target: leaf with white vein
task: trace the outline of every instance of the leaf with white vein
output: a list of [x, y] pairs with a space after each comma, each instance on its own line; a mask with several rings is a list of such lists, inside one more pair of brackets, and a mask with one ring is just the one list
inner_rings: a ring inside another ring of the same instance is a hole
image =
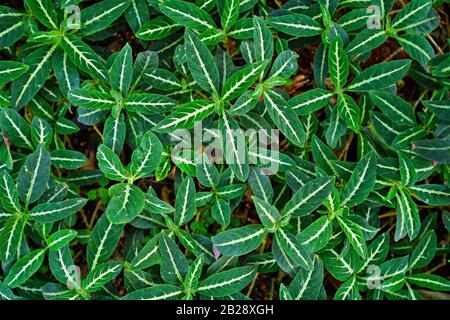
[[351, 83], [347, 86], [346, 90], [356, 92], [383, 89], [389, 87], [394, 84], [405, 76], [409, 69], [411, 64], [411, 60], [405, 60], [398, 60], [376, 64], [365, 69], [355, 77]]
[[113, 89], [119, 92], [124, 96], [126, 96], [130, 87], [132, 78], [132, 64], [133, 60], [132, 55], [132, 50], [128, 42], [116, 56], [112, 64], [111, 68], [109, 72], [110, 83], [112, 88]]
[[121, 271], [123, 267], [123, 262], [108, 262], [97, 266], [96, 268], [90, 271], [86, 278], [82, 282], [82, 286], [86, 291], [91, 292], [95, 292], [103, 286], [108, 283], [116, 277]]
[[353, 171], [351, 176], [342, 193], [341, 197], [341, 201], [340, 205], [350, 207], [356, 206], [364, 201], [372, 190], [375, 184], [376, 176], [376, 162], [377, 162], [375, 154], [373, 152], [369, 152], [359, 161]]
[[250, 267], [241, 267], [235, 268], [217, 273], [201, 281], [198, 285], [197, 290], [200, 294], [215, 297], [213, 296], [220, 297], [230, 295], [241, 290], [247, 286], [253, 279], [256, 275], [256, 271], [254, 267]]
[[19, 173], [17, 187], [19, 195], [24, 202], [26, 207], [30, 204], [38, 200], [46, 190], [48, 181], [50, 176], [50, 166], [51, 158], [49, 153], [43, 145], [39, 145], [37, 149], [30, 155], [27, 158]]
[[174, 0], [166, 0], [159, 5], [160, 9], [165, 15], [179, 24], [188, 28], [191, 28], [200, 32], [210, 29], [215, 28], [215, 24], [209, 14], [202, 9], [198, 7], [194, 4], [186, 1]]
[[173, 132], [174, 130], [183, 128], [186, 129], [193, 128], [196, 122], [204, 119], [214, 111], [214, 103], [208, 100], [195, 100], [179, 106], [169, 115], [156, 125], [155, 130], [159, 132]]
[[30, 212], [30, 217], [39, 222], [46, 223], [54, 222], [65, 218], [77, 212], [86, 204], [87, 200], [82, 198], [77, 198], [56, 202], [46, 203], [40, 204], [34, 207]]
[[186, 29], [185, 36], [185, 42], [186, 54], [189, 58], [187, 61], [188, 66], [194, 79], [199, 86], [210, 93], [218, 92], [219, 88], [219, 73], [213, 56], [206, 46], [195, 33]]
[[14, 61], [0, 61], [0, 86], [1, 86], [18, 78], [23, 74], [29, 70], [29, 66], [26, 64]]
[[112, 224], [108, 219], [106, 215], [102, 215], [95, 225], [90, 235], [87, 247], [87, 262], [90, 270], [93, 270], [100, 264], [107, 261], [107, 260], [112, 254], [116, 248], [125, 225], [121, 224]]
[[308, 37], [317, 35], [322, 34], [323, 28], [318, 22], [306, 15], [294, 13], [295, 14], [290, 14], [274, 16], [269, 18], [268, 23], [276, 30], [289, 35], [299, 37]]
[[180, 184], [177, 189], [174, 218], [175, 223], [180, 226], [185, 224], [189, 222], [193, 218], [195, 211], [195, 202], [191, 200], [195, 198], [195, 187], [193, 179], [190, 177], [186, 177]]
[[144, 208], [145, 202], [145, 194], [139, 187], [126, 183], [120, 183], [112, 186], [109, 190], [109, 195], [111, 199], [108, 204], [105, 213], [111, 223], [116, 224], [123, 224], [131, 222], [134, 219], [141, 213]]
[[302, 124], [299, 118], [283, 98], [276, 93], [272, 91], [264, 92], [264, 103], [268, 111], [270, 116], [274, 122], [283, 134], [294, 144], [298, 146], [303, 146], [306, 138], [304, 129]]
[[93, 77], [104, 81], [108, 81], [108, 74], [106, 69], [102, 62], [100, 57], [87, 45], [81, 40], [77, 37], [73, 35], [65, 35], [61, 40], [60, 44], [72, 62], [81, 70], [87, 73]]
[[6, 285], [10, 288], [15, 288], [17, 287], [26, 281], [39, 269], [43, 262], [45, 257], [46, 249], [37, 249], [30, 252], [24, 256], [19, 259], [12, 267], [9, 271], [4, 281]]
[[238, 256], [246, 254], [252, 251], [258, 247], [262, 242], [266, 234], [265, 229], [260, 225], [249, 225], [247, 226], [241, 227], [228, 230], [220, 233], [213, 238], [213, 243], [216, 248], [221, 254], [231, 256]]

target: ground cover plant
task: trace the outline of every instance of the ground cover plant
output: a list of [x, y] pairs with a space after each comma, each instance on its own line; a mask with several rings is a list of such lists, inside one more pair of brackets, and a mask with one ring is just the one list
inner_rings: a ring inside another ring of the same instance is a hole
[[448, 29], [448, 1], [409, 0], [199, 0], [191, 2], [179, 0], [38, 0], [4, 1], [0, 6], [0, 206], [0, 299], [152, 299], [381, 300], [450, 299], [448, 266], [450, 218], [450, 124]]

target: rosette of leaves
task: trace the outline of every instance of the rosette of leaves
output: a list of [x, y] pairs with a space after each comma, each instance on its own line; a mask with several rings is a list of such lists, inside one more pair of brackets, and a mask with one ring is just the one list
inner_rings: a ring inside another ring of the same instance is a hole
[[[0, 183], [2, 191], [0, 198], [2, 209], [1, 218], [4, 222], [0, 235], [2, 241], [0, 249], [2, 265], [6, 268], [5, 285], [11, 288], [15, 288], [29, 279], [40, 267], [48, 250], [53, 250], [68, 243], [77, 236], [77, 232], [63, 227], [73, 225], [73, 215], [85, 205], [87, 199], [71, 196], [67, 200], [68, 186], [57, 182], [51, 176], [51, 155], [43, 145], [39, 145], [34, 152], [30, 154], [22, 165], [19, 172], [12, 176], [4, 169], [1, 174], [2, 178]], [[42, 248], [31, 250], [27, 243], [31, 246], [33, 242], [39, 246], [43, 243]]]

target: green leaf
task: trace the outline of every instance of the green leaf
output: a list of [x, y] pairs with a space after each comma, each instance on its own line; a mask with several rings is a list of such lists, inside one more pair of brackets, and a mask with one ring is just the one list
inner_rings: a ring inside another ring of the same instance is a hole
[[340, 281], [345, 281], [351, 277], [358, 269], [360, 263], [360, 259], [356, 252], [352, 249], [348, 250], [346, 253], [342, 252], [341, 254], [337, 252], [333, 249], [329, 249], [320, 254], [320, 257], [323, 262], [326, 269], [330, 272], [332, 276]]
[[97, 90], [91, 89], [83, 89], [79, 88], [75, 89], [69, 91], [69, 101], [74, 105], [82, 107], [88, 109], [109, 110], [113, 108], [116, 103], [114, 99], [110, 95]]
[[177, 286], [166, 284], [160, 284], [150, 288], [146, 288], [134, 291], [123, 297], [122, 300], [162, 300], [177, 299], [185, 292]]
[[88, 292], [94, 292], [98, 290], [105, 285], [114, 279], [121, 271], [123, 267], [123, 262], [108, 262], [98, 265], [94, 270], [90, 271], [86, 278], [82, 282], [82, 287]]
[[188, 129], [193, 128], [196, 122], [204, 119], [214, 111], [214, 103], [208, 100], [195, 100], [179, 106], [172, 113], [157, 124], [155, 130], [159, 132], [172, 132], [177, 129], [182, 129], [180, 128]]
[[213, 238], [213, 243], [216, 248], [221, 254], [229, 256], [240, 256], [248, 253], [252, 251], [258, 247], [262, 242], [266, 234], [265, 229], [260, 225], [250, 225], [242, 227], [234, 228], [220, 233]]
[[254, 32], [253, 34], [255, 55], [256, 61], [265, 61], [271, 58], [273, 54], [274, 48], [272, 34], [264, 21], [260, 17], [254, 16], [253, 21]]
[[37, 116], [35, 116], [32, 121], [31, 132], [31, 137], [34, 145], [36, 145], [36, 146], [40, 144], [45, 145], [47, 148], [51, 142], [53, 133], [50, 125], [47, 121], [42, 119]]
[[124, 14], [127, 21], [134, 33], [136, 33], [145, 23], [149, 21], [150, 17], [147, 1], [143, 0], [132, 0], [128, 8]]
[[18, 78], [22, 75], [29, 70], [29, 66], [26, 64], [14, 61], [0, 61], [0, 76], [1, 74], [0, 86], [1, 86]]
[[356, 92], [383, 89], [393, 85], [404, 77], [408, 71], [412, 60], [398, 60], [395, 61], [380, 63], [367, 68], [357, 75], [346, 89], [350, 91]]
[[297, 217], [304, 216], [312, 212], [317, 209], [330, 194], [334, 185], [335, 180], [334, 177], [319, 177], [307, 183], [298, 190], [286, 204], [283, 211], [283, 215], [292, 215]]
[[291, 109], [295, 111], [299, 115], [306, 115], [314, 112], [320, 109], [327, 104], [329, 100], [334, 94], [327, 90], [319, 88], [309, 90], [290, 99], [288, 103]]
[[86, 156], [82, 153], [77, 151], [60, 149], [59, 150], [55, 150], [51, 152], [51, 161], [54, 166], [58, 168], [62, 168], [71, 170], [81, 168], [86, 164], [88, 160]]
[[250, 185], [253, 193], [255, 197], [257, 197], [265, 202], [272, 203], [272, 199], [274, 194], [274, 191], [269, 178], [262, 169], [255, 167], [250, 167], [250, 170], [248, 178], [248, 182]]
[[195, 213], [195, 202], [191, 200], [195, 197], [195, 187], [193, 179], [190, 177], [186, 177], [180, 184], [177, 189], [176, 200], [175, 205], [174, 220], [176, 224], [180, 226], [185, 224], [189, 222], [193, 217]]
[[121, 181], [127, 179], [127, 173], [124, 168], [118, 156], [111, 149], [106, 146], [102, 144], [98, 148], [97, 155], [97, 159], [99, 167], [103, 174], [108, 178], [112, 180]]
[[17, 182], [17, 187], [20, 197], [25, 203], [26, 208], [30, 204], [38, 200], [43, 194], [45, 192], [50, 175], [50, 165], [51, 159], [50, 155], [43, 145], [39, 145], [37, 149], [32, 154], [28, 156], [24, 164], [20, 170]]
[[161, 159], [162, 147], [161, 143], [155, 134], [148, 130], [141, 139], [139, 145], [133, 152], [131, 158], [131, 168], [130, 170], [133, 174], [135, 178], [139, 177], [140, 178], [148, 176], [155, 170]]
[[204, 264], [204, 256], [202, 255], [196, 259], [189, 267], [188, 272], [185, 279], [184, 278], [184, 283], [183, 283], [185, 288], [195, 289], [198, 285], [199, 279], [202, 273], [202, 269]]
[[118, 155], [122, 149], [125, 139], [125, 133], [126, 129], [125, 118], [123, 112], [119, 116], [115, 117], [112, 114], [106, 119], [103, 130], [104, 138], [103, 144], [108, 147]]
[[332, 150], [315, 135], [312, 140], [312, 151], [313, 157], [318, 166], [328, 174], [333, 176], [334, 172], [334, 168], [332, 162], [333, 160], [337, 160], [336, 156]]
[[15, 110], [7, 108], [3, 108], [0, 112], [0, 126], [3, 132], [14, 145], [32, 150], [34, 149], [33, 145], [31, 142], [31, 133], [29, 124], [18, 114]]
[[400, 171], [401, 183], [403, 186], [407, 186], [414, 185], [417, 180], [417, 174], [414, 165], [413, 161], [406, 155], [402, 152], [398, 152]]
[[341, 285], [337, 290], [334, 297], [335, 300], [361, 300], [361, 295], [360, 297], [359, 290], [358, 281], [356, 277], [357, 276], [354, 276], [348, 280]]
[[[11, 9], [7, 7], [1, 7], [6, 8], [8, 12], [2, 13], [2, 20], [0, 26], [0, 48], [3, 49], [8, 47], [13, 44], [21, 38], [25, 31], [26, 24], [23, 18], [23, 14], [16, 12]], [[4, 14], [7, 17], [3, 17]]]
[[431, 8], [431, 2], [426, 0], [413, 0], [400, 11], [395, 17], [392, 24], [392, 28], [397, 29], [407, 26], [412, 22], [418, 21], [423, 17], [427, 15]]
[[221, 22], [222, 28], [225, 32], [226, 31], [235, 24], [238, 19], [239, 15], [239, 11], [240, 1], [236, 0], [225, 0], [224, 3], [223, 11], [221, 14]]
[[376, 162], [377, 162], [375, 154], [373, 152], [369, 152], [359, 161], [353, 171], [351, 176], [342, 193], [341, 197], [341, 201], [340, 205], [342, 206], [352, 207], [362, 203], [367, 197], [374, 187], [376, 178]]
[[322, 33], [323, 29], [321, 25], [316, 21], [306, 15], [294, 13], [295, 14], [290, 14], [274, 16], [269, 18], [268, 23], [276, 30], [291, 36], [300, 37], [308, 37], [318, 35]]
[[341, 37], [337, 35], [331, 42], [329, 52], [329, 67], [331, 79], [333, 83], [336, 88], [341, 88], [345, 86], [349, 72], [349, 65], [348, 58], [345, 51], [343, 49], [343, 42]]
[[291, 76], [296, 73], [298, 68], [297, 59], [299, 58], [298, 54], [291, 50], [287, 50], [280, 53], [276, 58], [274, 62], [270, 72], [269, 77], [277, 77], [286, 78]]
[[220, 180], [220, 176], [219, 172], [214, 163], [211, 163], [211, 161], [206, 153], [202, 153], [199, 157], [196, 168], [196, 176], [199, 181], [202, 185], [206, 187], [213, 188], [219, 184]]
[[337, 221], [338, 219], [339, 224], [350, 242], [350, 243], [355, 250], [362, 258], [366, 259], [367, 255], [367, 244], [366, 246], [364, 235], [359, 225], [354, 222], [348, 218], [340, 215], [336, 215]]
[[209, 14], [202, 9], [198, 7], [194, 4], [189, 2], [178, 0], [166, 0], [159, 5], [160, 10], [168, 17], [180, 25], [196, 30], [200, 32], [210, 29], [215, 28], [215, 24]]
[[188, 271], [188, 261], [178, 247], [174, 240], [170, 239], [166, 234], [162, 233], [159, 237], [159, 248], [161, 256], [161, 277], [165, 282], [173, 284], [183, 283], [183, 279], [184, 279]]
[[425, 234], [421, 237], [417, 245], [411, 254], [409, 263], [409, 267], [411, 270], [415, 268], [422, 268], [428, 265], [433, 258], [436, 252], [437, 244], [437, 239], [436, 234], [432, 229]]
[[303, 146], [306, 138], [303, 126], [298, 117], [283, 98], [274, 92], [270, 91], [264, 93], [264, 103], [268, 111], [270, 116], [274, 122], [283, 134], [294, 144], [298, 146]]
[[22, 209], [20, 204], [19, 199], [18, 193], [14, 182], [10, 175], [9, 175], [7, 171], [2, 171], [0, 174], [0, 199], [2, 208], [12, 213], [21, 213]]
[[[449, 139], [435, 139], [431, 140], [428, 139], [424, 140], [419, 140], [414, 143], [414, 152], [424, 159], [435, 161], [439, 163], [450, 163], [450, 143]], [[420, 138], [424, 136], [418, 137]]]
[[219, 128], [222, 134], [222, 139], [223, 151], [225, 156], [225, 160], [239, 181], [246, 181], [249, 173], [249, 167], [248, 150], [244, 133], [235, 119], [227, 115], [223, 111], [219, 124]]
[[223, 297], [238, 292], [244, 288], [253, 280], [256, 275], [256, 270], [252, 267], [239, 267], [224, 271], [214, 274], [203, 280], [199, 283], [197, 288], [197, 292], [203, 295], [214, 297]]
[[26, 281], [39, 269], [43, 262], [45, 257], [46, 249], [37, 249], [32, 251], [19, 259], [12, 267], [9, 271], [4, 281], [5, 284], [10, 288], [15, 288], [19, 286]]
[[21, 216], [15, 216], [8, 219], [5, 223], [0, 233], [0, 260], [4, 263], [8, 263], [12, 261], [18, 251], [21, 244], [23, 231], [25, 226], [26, 220]]
[[245, 184], [229, 184], [231, 185], [227, 185], [217, 188], [216, 193], [217, 197], [220, 198], [227, 200], [231, 200], [239, 197], [243, 195], [247, 189], [247, 185]]
[[222, 100], [231, 100], [240, 96], [252, 85], [261, 74], [261, 72], [265, 69], [267, 65], [267, 61], [259, 61], [261, 62], [256, 62], [233, 73], [229, 79], [225, 82], [222, 88]]
[[137, 112], [142, 113], [148, 115], [153, 115], [158, 114], [172, 110], [176, 105], [175, 101], [168, 97], [163, 95], [158, 94], [142, 93], [135, 93], [128, 97], [124, 105], [127, 111], [133, 112]]
[[12, 105], [18, 110], [27, 104], [36, 94], [44, 84], [51, 71], [52, 54], [53, 54], [58, 46], [54, 45], [51, 47], [45, 47], [35, 50], [24, 59], [24, 63], [30, 66], [28, 71], [12, 83], [11, 92], [12, 97], [11, 98]]
[[220, 199], [216, 199], [214, 203], [211, 208], [211, 214], [214, 220], [218, 223], [223, 226], [227, 226], [230, 224], [231, 218], [231, 210], [230, 206], [227, 201]]
[[387, 40], [387, 36], [385, 30], [371, 29], [365, 29], [358, 34], [357, 34], [355, 38], [346, 46], [345, 50], [349, 57], [360, 56], [382, 45]]
[[339, 94], [337, 102], [338, 113], [340, 117], [346, 122], [347, 126], [355, 132], [359, 132], [360, 128], [361, 112], [358, 106], [351, 96], [344, 94]]
[[153, 70], [148, 70], [144, 72], [143, 77], [144, 81], [145, 81], [154, 88], [166, 91], [171, 90], [180, 90], [182, 86], [181, 84], [174, 74], [167, 70], [163, 69], [151, 69]]
[[257, 212], [262, 224], [269, 230], [275, 230], [278, 224], [281, 220], [281, 216], [277, 209], [274, 206], [267, 202], [252, 195], [252, 200], [255, 205]]
[[120, 17], [130, 5], [130, 0], [104, 0], [82, 9], [80, 13], [81, 19], [81, 34], [85, 36], [93, 34], [106, 28], [112, 23]]
[[134, 185], [121, 183], [112, 186], [109, 190], [109, 194], [111, 199], [105, 212], [110, 222], [114, 224], [120, 224], [129, 223], [141, 213], [144, 208], [145, 202], [145, 196], [143, 191]]
[[402, 47], [408, 54], [412, 58], [420, 63], [422, 67], [426, 68], [428, 63], [435, 55], [433, 48], [429, 42], [421, 35], [417, 34], [404, 34], [406, 35], [397, 36], [396, 39]]
[[171, 21], [170, 19], [164, 16], [159, 16], [146, 23], [137, 31], [136, 36], [143, 40], [158, 40], [163, 39], [180, 29], [180, 25], [176, 22]]
[[447, 185], [431, 184], [423, 184], [421, 185], [410, 186], [409, 190], [412, 191], [414, 196], [423, 202], [429, 205], [436, 206], [445, 206], [450, 204], [450, 189]]
[[383, 91], [371, 91], [369, 94], [371, 100], [374, 104], [380, 108], [383, 113], [391, 119], [396, 119], [396, 123], [398, 123], [407, 126], [415, 126], [415, 119], [414, 110], [406, 101], [392, 93]]
[[289, 290], [291, 295], [294, 300], [317, 300], [319, 296], [320, 292], [322, 288], [322, 282], [324, 279], [324, 274], [323, 265], [320, 259], [314, 259], [314, 268], [308, 270], [300, 269], [293, 279], [289, 286]]
[[67, 35], [62, 37], [60, 45], [64, 50], [72, 62], [81, 70], [87, 73], [93, 77], [104, 81], [108, 81], [108, 74], [106, 69], [101, 61], [100, 57], [87, 45], [77, 37], [73, 35]]
[[153, 190], [149, 188], [149, 190], [145, 195], [145, 210], [152, 213], [165, 214], [170, 213], [174, 211], [174, 209], [171, 205], [166, 202], [161, 200], [155, 195]]
[[418, 235], [420, 227], [420, 219], [418, 210], [417, 206], [412, 199], [411, 196], [402, 189], [401, 189], [396, 192], [397, 208], [397, 220], [395, 234], [395, 240], [397, 241], [403, 238], [408, 234], [411, 241]]
[[308, 247], [310, 252], [316, 252], [320, 250], [325, 247], [332, 236], [333, 232], [332, 224], [329, 220], [327, 216], [323, 216], [318, 219], [309, 225], [303, 230], [298, 234], [297, 238], [302, 245]]
[[214, 58], [206, 46], [192, 31], [186, 30], [185, 35], [185, 41], [186, 55], [190, 57], [187, 61], [187, 63], [193, 77], [197, 84], [205, 90], [211, 93], [218, 92], [219, 86], [219, 73]]
[[107, 261], [107, 260], [112, 254], [116, 248], [125, 225], [121, 224], [112, 224], [109, 220], [106, 215], [102, 215], [96, 223], [90, 235], [88, 243], [86, 252], [87, 256], [87, 262], [90, 270], [94, 270], [100, 264]]
[[77, 231], [69, 229], [64, 229], [58, 231], [54, 233], [49, 237], [47, 239], [47, 247], [51, 250], [59, 250], [68, 245], [71, 241], [77, 237]]
[[449, 119], [450, 117], [450, 99], [439, 101], [434, 100], [430, 101], [430, 100], [426, 101], [422, 101], [425, 107], [435, 114], [439, 118], [445, 121]]
[[279, 229], [275, 234], [276, 240], [278, 244], [288, 255], [292, 260], [298, 264], [303, 268], [310, 271], [313, 267], [313, 261], [310, 252], [291, 234], [283, 230], [284, 229]]
[[54, 222], [65, 218], [79, 211], [86, 203], [88, 199], [78, 198], [74, 198], [76, 199], [71, 199], [57, 202], [45, 203], [40, 204], [34, 207], [30, 212], [30, 217], [38, 222], [47, 223]]
[[424, 273], [423, 274], [419, 274], [411, 275], [407, 277], [407, 281], [420, 287], [438, 291], [450, 291], [450, 281], [440, 276], [432, 274], [428, 274]]
[[58, 25], [57, 12], [53, 1], [49, 0], [24, 0], [24, 4], [28, 11], [30, 11], [34, 17], [35, 17], [45, 26], [50, 29], [58, 29]]
[[132, 65], [133, 61], [132, 54], [132, 50], [129, 44], [126, 44], [122, 49], [116, 56], [109, 72], [110, 83], [112, 88], [113, 89], [119, 92], [124, 96], [126, 96], [130, 87], [132, 78]]
[[61, 249], [55, 250], [50, 250], [48, 258], [51, 272], [56, 279], [60, 282], [64, 284], [73, 288], [79, 288], [80, 282], [79, 276], [73, 268], [74, 264], [69, 247], [66, 246]]
[[159, 249], [158, 244], [158, 236], [154, 236], [151, 240], [147, 241], [145, 245], [136, 255], [130, 263], [130, 269], [135, 270], [142, 270], [146, 269], [160, 261]]

